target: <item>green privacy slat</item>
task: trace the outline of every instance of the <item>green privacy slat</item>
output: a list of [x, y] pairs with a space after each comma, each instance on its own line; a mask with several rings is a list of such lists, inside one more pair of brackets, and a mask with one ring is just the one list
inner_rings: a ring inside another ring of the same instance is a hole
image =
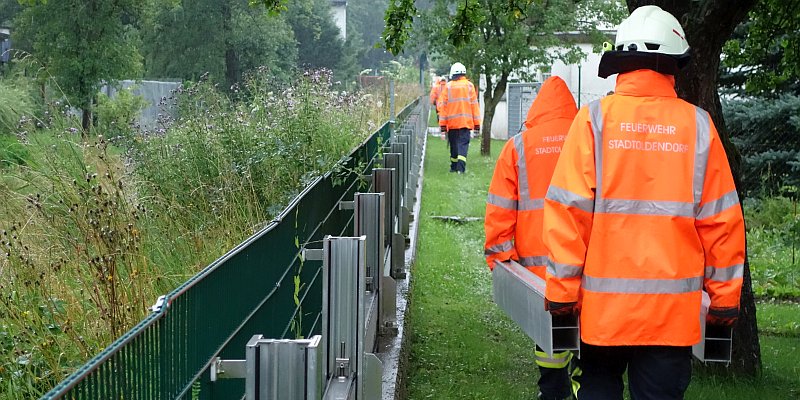
[[[155, 311], [50, 391], [41, 399], [156, 399], [193, 398], [198, 388], [201, 399], [240, 399], [244, 392], [244, 381], [232, 380], [210, 383], [208, 369], [213, 358], [243, 359], [246, 342], [254, 333], [274, 338], [308, 337], [321, 333], [322, 282], [321, 261], [307, 261], [301, 264], [298, 247], [320, 248], [323, 235], [350, 236], [353, 232], [353, 210], [339, 210], [338, 201], [353, 200], [354, 192], [367, 190], [366, 182], [360, 176], [371, 173], [380, 148], [390, 141], [390, 127], [387, 122], [352, 152], [343, 167], [324, 175], [298, 195], [280, 215], [265, 228], [234, 248], [176, 289], [164, 297], [164, 306]], [[398, 113], [398, 124], [405, 120], [420, 103], [418, 99]], [[299, 276], [302, 285], [295, 303], [294, 276]]]

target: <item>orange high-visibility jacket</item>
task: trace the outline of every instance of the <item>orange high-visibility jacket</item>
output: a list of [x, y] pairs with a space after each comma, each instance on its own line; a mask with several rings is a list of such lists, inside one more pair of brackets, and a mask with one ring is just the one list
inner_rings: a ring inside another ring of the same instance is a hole
[[479, 104], [477, 98], [477, 92], [474, 86], [466, 77], [462, 76], [456, 80], [452, 80], [447, 83], [438, 98], [437, 109], [439, 113], [439, 125], [447, 130], [467, 128], [471, 130], [480, 125], [480, 115]]
[[443, 90], [446, 85], [446, 81], [442, 80], [434, 83], [432, 86], [429, 96], [431, 104], [435, 106], [437, 105], [438, 98], [440, 94]]
[[648, 70], [638, 70], [618, 75], [615, 94], [594, 102], [581, 109], [571, 127], [555, 169], [544, 207], [544, 242], [549, 254], [546, 293], [547, 300], [561, 303], [580, 301], [581, 338], [586, 343], [603, 346], [632, 345], [690, 346], [701, 341], [700, 318], [701, 290], [705, 289], [711, 297], [711, 307], [739, 307], [745, 247], [743, 216], [726, 155], [716, 129], [707, 112], [676, 97], [673, 77]]
[[545, 81], [529, 110], [525, 122], [526, 130], [510, 139], [503, 148], [496, 164], [488, 195], [485, 219], [485, 256], [490, 269], [494, 267], [494, 261], [513, 259], [544, 279], [547, 256], [541, 237], [544, 198], [564, 140], [577, 110], [576, 104], [565, 82], [560, 77], [552, 77]]

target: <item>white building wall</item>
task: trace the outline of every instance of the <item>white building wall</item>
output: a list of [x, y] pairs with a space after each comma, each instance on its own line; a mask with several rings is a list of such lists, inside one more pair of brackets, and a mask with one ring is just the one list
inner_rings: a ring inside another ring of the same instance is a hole
[[613, 91], [615, 86], [616, 74], [604, 79], [597, 76], [598, 67], [601, 58], [601, 54], [593, 53], [591, 45], [587, 44], [578, 45], [588, 57], [579, 64], [566, 64], [560, 61], [555, 61], [551, 68], [551, 75], [560, 77], [566, 82], [576, 101], [579, 107], [584, 105], [591, 101], [605, 96], [609, 91]]
[[346, 1], [334, 1], [331, 7], [333, 16], [335, 23], [340, 30], [341, 38], [346, 41]]

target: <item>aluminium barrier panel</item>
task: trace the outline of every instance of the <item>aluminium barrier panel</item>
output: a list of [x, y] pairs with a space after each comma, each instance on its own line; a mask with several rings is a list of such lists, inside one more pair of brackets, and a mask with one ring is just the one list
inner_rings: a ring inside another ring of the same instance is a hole
[[[569, 350], [578, 351], [580, 342], [579, 324], [576, 317], [554, 317], [544, 309], [544, 295], [545, 283], [542, 279], [514, 261], [497, 262], [493, 270], [493, 290], [495, 302], [506, 312], [537, 345], [550, 355], [554, 352]], [[701, 336], [702, 340], [692, 347], [692, 353], [698, 360], [708, 363], [730, 363], [732, 352], [732, 328], [706, 325], [706, 315], [711, 300], [704, 290], [700, 316]]]
[[578, 320], [576, 316], [553, 317], [544, 307], [544, 297], [545, 281], [513, 260], [508, 262], [497, 262], [493, 270], [493, 292], [495, 301], [521, 328], [543, 351], [552, 356], [554, 352], [564, 351], [568, 350], [578, 352], [580, 343], [580, 333]]
[[719, 363], [730, 364], [732, 353], [732, 339], [733, 331], [732, 327], [715, 326], [706, 324], [706, 318], [710, 304], [710, 298], [707, 292], [703, 291], [702, 296], [700, 320], [701, 332], [702, 341], [692, 347], [692, 353], [697, 360], [707, 363]]
[[[303, 261], [301, 251], [305, 243], [320, 242], [325, 234], [344, 235], [352, 231], [353, 213], [338, 209], [338, 203], [367, 188], [363, 175], [370, 173], [382, 146], [390, 138], [390, 124], [386, 123], [343, 160], [343, 166], [320, 177], [293, 199], [284, 211], [264, 228], [231, 250], [173, 291], [159, 299], [151, 314], [60, 383], [41, 398], [98, 399], [122, 398], [129, 399], [175, 399], [179, 398], [228, 399], [241, 398], [245, 390], [242, 380], [211, 380], [211, 367], [218, 358], [236, 359], [255, 332], [271, 338], [309, 337], [322, 329], [322, 282], [321, 261]], [[417, 99], [400, 112], [400, 116], [408, 116], [421, 102]]]

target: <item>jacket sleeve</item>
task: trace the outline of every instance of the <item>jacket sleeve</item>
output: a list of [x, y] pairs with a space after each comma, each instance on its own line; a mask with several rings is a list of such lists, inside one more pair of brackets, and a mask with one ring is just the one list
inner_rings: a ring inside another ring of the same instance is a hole
[[438, 94], [437, 96], [437, 92], [438, 86], [433, 86], [429, 94], [430, 103], [434, 105], [436, 105]]
[[551, 301], [565, 303], [578, 301], [582, 275], [593, 221], [595, 189], [594, 137], [589, 119], [588, 111], [585, 106], [579, 112], [572, 124], [562, 149], [545, 199], [543, 221], [543, 241], [548, 253], [548, 264], [546, 272], [546, 284], [545, 297]]
[[700, 206], [696, 214], [695, 226], [702, 244], [705, 257], [705, 269], [704, 286], [710, 297], [712, 308], [739, 308], [740, 295], [743, 279], [745, 252], [745, 229], [741, 207], [726, 154], [713, 123], [709, 118], [710, 128], [710, 146]]
[[481, 121], [480, 106], [477, 95], [477, 91], [474, 85], [470, 85], [471, 92], [470, 97], [471, 112], [473, 117], [473, 128], [481, 126]]
[[513, 241], [516, 225], [518, 195], [517, 155], [513, 145], [513, 141], [509, 140], [504, 147], [496, 163], [492, 180], [489, 187], [484, 225], [486, 238], [485, 245], [485, 254], [487, 263], [490, 269], [493, 269], [495, 260], [504, 261], [510, 259], [519, 259]]
[[448, 83], [441, 91], [438, 96], [436, 107], [438, 111], [438, 122], [440, 127], [447, 127], [447, 115], [448, 111], [447, 107], [448, 97], [448, 88], [450, 84]]

